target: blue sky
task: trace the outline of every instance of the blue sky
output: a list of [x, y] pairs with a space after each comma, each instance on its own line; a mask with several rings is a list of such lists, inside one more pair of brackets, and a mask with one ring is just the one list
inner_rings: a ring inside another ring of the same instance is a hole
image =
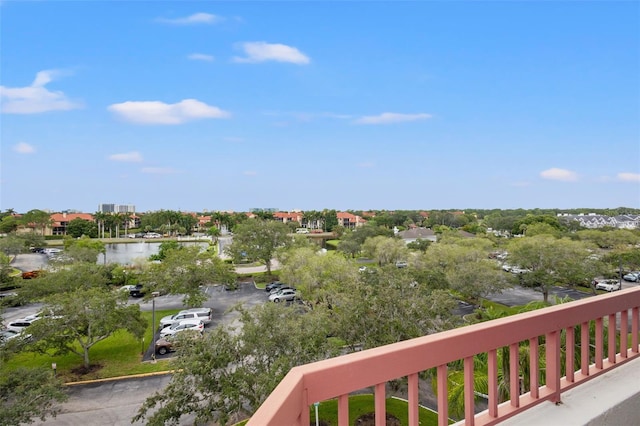
[[0, 2], [1, 187], [0, 208], [96, 211], [99, 203], [135, 204], [137, 211], [165, 209], [191, 211], [266, 208], [314, 210], [331, 209], [600, 208], [625, 206], [640, 208], [640, 2], [277, 2], [155, 1], [16, 2]]

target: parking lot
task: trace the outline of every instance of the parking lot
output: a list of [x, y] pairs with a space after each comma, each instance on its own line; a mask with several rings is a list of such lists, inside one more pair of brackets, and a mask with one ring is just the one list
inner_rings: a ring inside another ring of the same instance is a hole
[[[222, 324], [232, 324], [237, 318], [239, 313], [228, 310], [239, 303], [248, 308], [264, 303], [267, 299], [264, 290], [257, 289], [252, 282], [239, 283], [237, 290], [225, 290], [224, 286], [220, 285], [207, 286], [204, 290], [209, 297], [203, 306], [212, 308], [212, 321], [205, 326], [205, 332]], [[155, 307], [156, 311], [172, 309], [179, 309], [183, 308], [181, 295], [167, 295], [165, 296], [160, 296], [155, 299]], [[143, 311], [152, 311], [152, 302], [132, 299], [130, 303], [138, 303]], [[151, 360], [154, 350], [155, 339], [149, 346], [143, 357], [145, 361]], [[156, 355], [156, 359], [163, 359], [173, 356], [173, 352], [163, 355]]]

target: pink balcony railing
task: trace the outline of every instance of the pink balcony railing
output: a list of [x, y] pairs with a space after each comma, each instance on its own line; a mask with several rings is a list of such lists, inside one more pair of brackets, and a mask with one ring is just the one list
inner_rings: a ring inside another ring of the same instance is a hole
[[[438, 420], [440, 426], [447, 425], [449, 420], [447, 393], [448, 363], [463, 360], [464, 376], [465, 425], [490, 425], [498, 423], [544, 401], [560, 402], [561, 393], [628, 361], [640, 357], [639, 335], [640, 319], [640, 287], [624, 290], [460, 328], [296, 367], [290, 371], [248, 422], [248, 426], [279, 425], [310, 425], [310, 407], [313, 403], [338, 398], [338, 425], [349, 425], [349, 393], [374, 386], [376, 426], [383, 426], [385, 422], [386, 382], [407, 377], [409, 425], [418, 426], [418, 398], [419, 372], [436, 368]], [[488, 361], [488, 409], [475, 415], [474, 356], [486, 353]], [[509, 346], [510, 381], [510, 400], [500, 403], [498, 395], [498, 349]], [[523, 390], [519, 379], [522, 373], [519, 366], [520, 343], [529, 341], [530, 386]], [[539, 342], [544, 340], [544, 367], [540, 365]], [[589, 331], [589, 324], [594, 324], [595, 335]], [[576, 337], [577, 325], [580, 331], [578, 347]], [[575, 359], [580, 360], [578, 369]]]

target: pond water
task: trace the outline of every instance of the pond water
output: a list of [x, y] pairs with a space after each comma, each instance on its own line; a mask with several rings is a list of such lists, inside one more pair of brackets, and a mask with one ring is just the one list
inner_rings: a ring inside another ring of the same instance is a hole
[[[161, 242], [153, 242], [141, 241], [133, 243], [120, 243], [106, 244], [106, 262], [111, 263], [116, 263], [124, 265], [129, 265], [135, 263], [137, 259], [146, 260], [150, 256], [159, 252]], [[196, 245], [204, 248], [208, 247], [208, 243], [204, 242], [181, 242], [180, 246], [192, 246]], [[105, 254], [99, 254], [97, 263], [105, 263]]]

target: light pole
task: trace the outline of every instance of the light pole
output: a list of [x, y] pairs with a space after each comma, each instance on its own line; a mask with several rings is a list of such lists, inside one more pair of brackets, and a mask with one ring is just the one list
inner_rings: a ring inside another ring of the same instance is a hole
[[315, 420], [316, 426], [319, 426], [319, 422], [318, 409], [320, 403], [319, 402], [315, 402], [314, 404], [315, 410]]
[[[155, 299], [158, 295], [159, 297], [159, 292], [155, 291], [156, 292], [152, 292], [152, 343], [156, 342], [155, 341], [156, 330], [155, 323]], [[155, 355], [155, 347], [152, 353], [152, 360], [154, 361], [156, 360]]]
[[57, 365], [54, 361], [51, 365], [54, 375], [54, 378], [57, 377]]

